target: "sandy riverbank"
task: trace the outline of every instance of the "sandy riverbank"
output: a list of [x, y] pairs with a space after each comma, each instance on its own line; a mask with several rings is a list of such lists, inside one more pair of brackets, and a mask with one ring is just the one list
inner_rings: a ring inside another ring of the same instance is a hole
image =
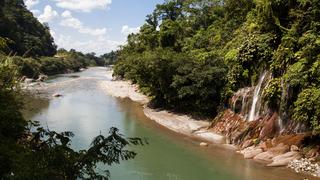
[[146, 104], [149, 102], [149, 98], [141, 93], [139, 91], [137, 86], [132, 84], [128, 81], [122, 81], [115, 80], [111, 81], [103, 81], [99, 83], [100, 88], [104, 90], [108, 94], [115, 97], [122, 98], [128, 98], [143, 105], [144, 109], [144, 113], [147, 117], [161, 125], [171, 130], [182, 134], [199, 138], [209, 143], [216, 143], [225, 144], [225, 137], [221, 135], [215, 133], [207, 129], [209, 128], [210, 122], [203, 120], [197, 120], [190, 117], [190, 116], [173, 113], [165, 110], [153, 109], [149, 108]]

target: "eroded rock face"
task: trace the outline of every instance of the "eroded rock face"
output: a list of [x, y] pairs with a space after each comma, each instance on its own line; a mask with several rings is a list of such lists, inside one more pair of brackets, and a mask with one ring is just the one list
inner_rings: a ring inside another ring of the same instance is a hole
[[263, 120], [262, 121], [263, 127], [260, 132], [260, 136], [259, 134], [260, 139], [270, 138], [274, 137], [277, 133], [279, 129], [277, 121], [278, 121], [279, 117], [277, 113], [274, 113], [270, 116], [265, 116]]

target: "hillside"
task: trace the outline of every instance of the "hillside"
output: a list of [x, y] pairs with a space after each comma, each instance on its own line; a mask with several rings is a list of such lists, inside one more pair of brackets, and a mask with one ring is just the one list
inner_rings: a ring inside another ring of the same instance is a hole
[[[146, 22], [142, 27], [139, 33], [129, 35], [127, 45], [122, 48], [118, 62], [115, 68], [115, 75], [131, 80], [139, 85], [144, 92], [153, 97], [154, 104], [190, 113], [216, 115], [221, 109], [232, 107], [237, 114], [241, 111], [241, 106], [252, 106], [255, 92], [255, 103], [258, 103], [258, 108], [253, 110], [254, 116], [249, 117], [249, 112], [242, 112], [248, 115], [245, 119], [252, 121], [272, 112], [277, 112], [285, 125], [292, 121], [304, 123], [307, 129], [315, 133], [319, 133], [319, 123], [320, 61], [320, 43], [319, 30], [320, 2], [315, 0], [293, 1], [246, 1], [204, 1], [194, 0], [186, 1], [174, 0], [157, 6], [153, 13], [147, 16]], [[234, 102], [230, 103], [229, 99], [236, 94], [240, 97], [246, 96], [249, 104], [245, 105], [233, 98]], [[248, 95], [240, 94], [247, 92], [242, 88], [248, 88]], [[259, 83], [259, 90], [254, 90]]]

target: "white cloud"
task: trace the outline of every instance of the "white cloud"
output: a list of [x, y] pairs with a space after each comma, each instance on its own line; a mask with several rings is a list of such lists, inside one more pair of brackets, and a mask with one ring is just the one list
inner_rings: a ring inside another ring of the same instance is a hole
[[78, 51], [85, 53], [95, 52], [97, 55], [101, 55], [107, 52], [118, 49], [120, 45], [124, 44], [124, 42], [116, 41], [111, 40], [100, 37], [97, 37], [96, 39], [85, 41], [81, 41], [73, 39], [72, 38], [71, 36], [60, 35], [59, 34], [57, 38], [55, 35], [55, 41], [59, 48], [63, 48], [68, 50], [72, 49], [76, 49]]
[[24, 0], [24, 2], [28, 9], [30, 9], [34, 6], [39, 3], [39, 0]]
[[32, 15], [37, 16], [41, 14], [41, 11], [36, 9], [32, 9], [34, 10], [29, 10], [34, 14]]
[[90, 12], [91, 10], [98, 9], [106, 9], [112, 2], [112, 0], [54, 0], [56, 1], [56, 5], [59, 7], [71, 10], [74, 10], [86, 12]]
[[138, 27], [132, 28], [127, 25], [124, 25], [122, 28], [121, 32], [122, 34], [127, 36], [128, 35], [134, 33], [138, 33], [140, 29], [140, 27]]
[[54, 19], [59, 16], [57, 12], [55, 10], [54, 11], [50, 5], [46, 5], [44, 9], [44, 10], [43, 14], [42, 14], [38, 16], [39, 21], [43, 23], [45, 22], [49, 22], [53, 20]]
[[68, 11], [64, 11], [61, 16], [62, 16], [62, 19], [60, 25], [67, 27], [70, 27], [74, 29], [79, 30], [77, 31], [83, 34], [88, 34], [94, 36], [101, 36], [106, 34], [107, 30], [106, 28], [100, 28], [92, 29], [94, 28], [85, 27], [79, 19], [73, 17], [70, 11], [66, 10]]

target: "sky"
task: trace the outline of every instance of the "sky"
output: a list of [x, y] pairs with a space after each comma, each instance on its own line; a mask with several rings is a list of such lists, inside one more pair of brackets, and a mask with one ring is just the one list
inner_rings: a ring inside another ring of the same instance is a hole
[[138, 32], [140, 27], [144, 24], [147, 15], [153, 12], [156, 5], [164, 2], [164, 0], [24, 0], [27, 7], [41, 23], [49, 23], [50, 30], [53, 37], [58, 48], [64, 48], [68, 50], [73, 49], [87, 53], [94, 52], [99, 55], [115, 50], [121, 45], [126, 44], [126, 38], [128, 34]]

